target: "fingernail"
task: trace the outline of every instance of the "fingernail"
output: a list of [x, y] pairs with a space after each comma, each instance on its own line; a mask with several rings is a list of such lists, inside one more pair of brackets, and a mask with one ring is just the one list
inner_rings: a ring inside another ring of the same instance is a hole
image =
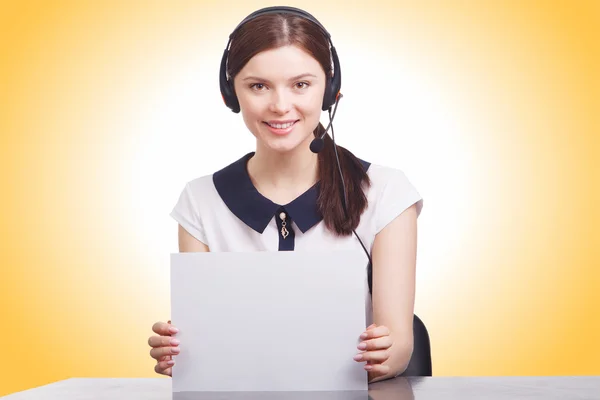
[[171, 333], [177, 333], [179, 330], [178, 329], [174, 327], [170, 327], [169, 330]]
[[167, 365], [174, 365], [175, 361], [174, 363], [174, 360], [169, 360], [168, 362], [167, 360]]
[[173, 347], [172, 350], [173, 353], [179, 353], [180, 351], [179, 347]]
[[366, 339], [368, 335], [367, 335], [366, 331], [364, 334], [363, 332], [360, 336], [361, 339]]
[[362, 342], [356, 347], [361, 350], [365, 350], [367, 346], [366, 343]]
[[180, 344], [180, 341], [177, 339], [171, 339], [170, 342], [170, 344], [176, 346]]
[[356, 355], [352, 358], [356, 361], [358, 361], [362, 359], [363, 358], [362, 354], [358, 354]]
[[373, 367], [373, 366], [368, 364], [363, 367], [367, 370], [371, 370]]

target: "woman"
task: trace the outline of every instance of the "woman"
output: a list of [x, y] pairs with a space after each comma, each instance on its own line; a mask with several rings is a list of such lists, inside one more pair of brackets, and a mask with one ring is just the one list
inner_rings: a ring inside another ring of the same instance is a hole
[[[368, 283], [372, 295], [366, 298], [368, 328], [356, 334], [361, 337], [354, 360], [364, 363], [371, 383], [396, 376], [405, 370], [412, 354], [417, 224], [423, 201], [402, 171], [368, 163], [355, 157], [350, 151], [336, 145], [319, 120], [323, 109], [331, 111], [331, 104], [339, 99], [340, 71], [336, 53], [327, 32], [313, 17], [301, 10], [282, 7], [259, 10], [244, 20], [230, 36], [231, 47], [223, 55], [221, 85], [225, 103], [235, 112], [240, 111], [247, 127], [256, 139], [256, 149], [214, 174], [198, 178], [187, 184], [171, 214], [178, 222], [179, 252], [229, 251], [310, 251], [326, 249], [369, 249], [372, 275]], [[157, 334], [149, 338], [150, 354], [156, 361], [155, 372], [171, 376], [174, 361], [171, 356], [179, 352], [179, 341], [169, 336], [178, 330], [168, 322], [156, 322], [152, 329]]]

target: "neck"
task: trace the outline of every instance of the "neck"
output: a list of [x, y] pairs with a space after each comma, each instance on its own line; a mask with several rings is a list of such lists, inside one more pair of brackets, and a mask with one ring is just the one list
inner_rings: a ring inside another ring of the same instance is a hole
[[284, 204], [294, 199], [315, 184], [318, 179], [318, 155], [311, 152], [308, 147], [300, 146], [294, 150], [283, 154], [258, 146], [254, 155], [249, 161], [247, 168], [251, 179], [257, 189], [266, 197], [279, 204]]

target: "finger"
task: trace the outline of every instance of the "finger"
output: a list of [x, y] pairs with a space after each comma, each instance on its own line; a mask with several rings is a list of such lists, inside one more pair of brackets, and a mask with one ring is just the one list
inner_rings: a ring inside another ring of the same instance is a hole
[[155, 359], [158, 360], [162, 357], [179, 354], [179, 352], [180, 352], [178, 347], [159, 347], [157, 348], [152, 348], [150, 351], [150, 356]]
[[159, 335], [164, 336], [168, 336], [178, 332], [178, 329], [171, 325], [169, 320], [169, 322], [168, 323], [162, 322], [156, 322], [152, 327], [152, 331]]
[[365, 333], [366, 332], [376, 327], [377, 326], [374, 322], [373, 324], [369, 325], [361, 335], [360, 337], [362, 338], [362, 337]]
[[360, 338], [364, 340], [368, 339], [372, 339], [375, 338], [389, 335], [390, 333], [389, 329], [385, 326], [381, 325], [367, 331], [362, 334], [361, 334]]
[[172, 365], [173, 367], [175, 361], [171, 360], [169, 361], [164, 361], [158, 362], [155, 366], [155, 372], [161, 374], [165, 375], [172, 376]]
[[149, 338], [148, 342], [149, 346], [154, 347], [160, 347], [177, 346], [181, 343], [180, 342], [179, 340], [170, 336], [153, 336]]
[[358, 344], [357, 348], [364, 351], [381, 350], [386, 349], [391, 347], [393, 343], [391, 336], [383, 336], [383, 337], [362, 341]]
[[383, 364], [366, 364], [364, 368], [366, 370], [373, 373], [384, 375], [390, 372], [390, 367], [387, 365]]
[[384, 349], [386, 350], [381, 350], [369, 351], [357, 354], [354, 358], [354, 360], [359, 362], [366, 361], [370, 361], [374, 363], [381, 363], [389, 359], [390, 355], [390, 349]]
[[169, 361], [173, 359], [173, 356], [171, 355], [166, 355], [168, 356], [159, 357], [157, 360], [157, 362], [165, 361]]

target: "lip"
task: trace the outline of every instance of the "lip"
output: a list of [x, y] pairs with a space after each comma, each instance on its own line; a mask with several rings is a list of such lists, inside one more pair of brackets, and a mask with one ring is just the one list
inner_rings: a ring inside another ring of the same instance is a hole
[[[274, 134], [279, 136], [283, 136], [288, 134], [294, 129], [296, 124], [300, 120], [288, 120], [287, 123], [292, 122], [293, 124], [287, 128], [283, 129], [278, 129], [271, 126], [265, 121], [263, 121], [263, 122], [267, 128], [268, 129]], [[269, 123], [283, 124], [287, 122], [281, 121], [269, 121]]]
[[284, 124], [293, 122], [297, 122], [299, 120], [295, 119], [292, 119], [288, 120], [274, 120], [264, 121], [267, 122], [269, 124]]

